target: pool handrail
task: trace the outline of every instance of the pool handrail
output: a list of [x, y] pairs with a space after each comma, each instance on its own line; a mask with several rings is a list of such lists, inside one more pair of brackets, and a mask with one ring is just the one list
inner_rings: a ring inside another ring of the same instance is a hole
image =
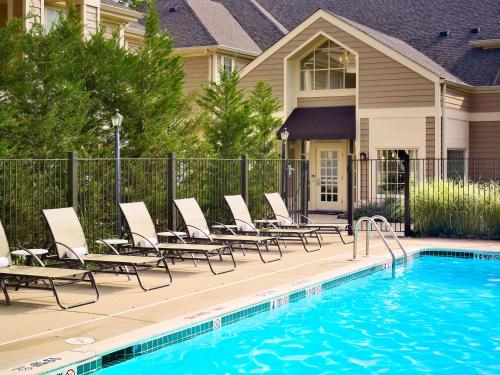
[[369, 239], [372, 225], [373, 225], [379, 236], [383, 241], [388, 250], [391, 255], [392, 261], [392, 276], [395, 277], [396, 259], [395, 255], [384, 236], [379, 227], [375, 221], [372, 217], [364, 216], [357, 220], [354, 231], [353, 252], [353, 260], [356, 260], [357, 256], [357, 249], [358, 235], [359, 225], [363, 222], [367, 221], [366, 238], [366, 246], [365, 253], [366, 257], [369, 253]]
[[408, 256], [406, 251], [404, 247], [394, 231], [391, 226], [387, 219], [384, 216], [380, 215], [375, 215], [371, 217], [375, 222], [378, 220], [382, 221], [386, 225], [395, 241], [396, 241], [401, 250], [403, 254], [403, 258], [406, 265], [408, 261]]

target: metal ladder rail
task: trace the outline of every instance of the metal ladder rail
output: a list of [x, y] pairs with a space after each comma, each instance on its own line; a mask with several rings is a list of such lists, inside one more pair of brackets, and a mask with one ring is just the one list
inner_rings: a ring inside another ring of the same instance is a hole
[[399, 239], [390, 225], [388, 221], [384, 216], [380, 215], [375, 215], [371, 217], [374, 221], [379, 220], [386, 224], [386, 225], [390, 232], [393, 238], [397, 243], [403, 254], [404, 263], [407, 264], [408, 260], [408, 256], [406, 251]]
[[372, 218], [366, 216], [359, 219], [356, 223], [354, 232], [353, 253], [353, 260], [356, 260], [357, 256], [357, 245], [359, 225], [365, 221], [368, 223], [367, 228], [366, 248], [365, 250], [367, 256], [369, 253], [369, 237], [371, 230], [371, 226], [374, 226], [379, 236], [383, 241], [385, 245], [390, 253], [392, 258], [392, 276], [395, 277], [396, 265], [396, 259], [395, 255], [377, 224]]

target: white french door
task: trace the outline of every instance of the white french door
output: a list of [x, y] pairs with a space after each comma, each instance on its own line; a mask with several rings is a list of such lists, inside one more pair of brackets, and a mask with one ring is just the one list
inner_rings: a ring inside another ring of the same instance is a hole
[[321, 210], [343, 210], [343, 195], [344, 191], [343, 186], [343, 151], [341, 147], [317, 147], [316, 152], [316, 163], [314, 177], [312, 182], [316, 190], [315, 194], [316, 200], [316, 209]]

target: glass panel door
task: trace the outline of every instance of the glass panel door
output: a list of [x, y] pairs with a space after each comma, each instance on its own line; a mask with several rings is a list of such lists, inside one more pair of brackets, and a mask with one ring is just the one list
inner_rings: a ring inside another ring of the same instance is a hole
[[318, 209], [329, 210], [340, 210], [342, 206], [342, 200], [340, 188], [341, 172], [341, 151], [334, 148], [318, 148], [317, 151], [316, 185], [317, 189], [317, 205]]

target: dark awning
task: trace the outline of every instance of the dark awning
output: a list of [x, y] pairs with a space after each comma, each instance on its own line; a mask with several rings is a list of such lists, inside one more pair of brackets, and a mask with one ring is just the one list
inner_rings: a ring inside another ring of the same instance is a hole
[[310, 139], [325, 140], [355, 139], [356, 130], [355, 111], [355, 106], [346, 106], [344, 107], [299, 108], [294, 109], [283, 125], [278, 131], [278, 138], [282, 129], [286, 127], [289, 134], [289, 140], [312, 140]]

